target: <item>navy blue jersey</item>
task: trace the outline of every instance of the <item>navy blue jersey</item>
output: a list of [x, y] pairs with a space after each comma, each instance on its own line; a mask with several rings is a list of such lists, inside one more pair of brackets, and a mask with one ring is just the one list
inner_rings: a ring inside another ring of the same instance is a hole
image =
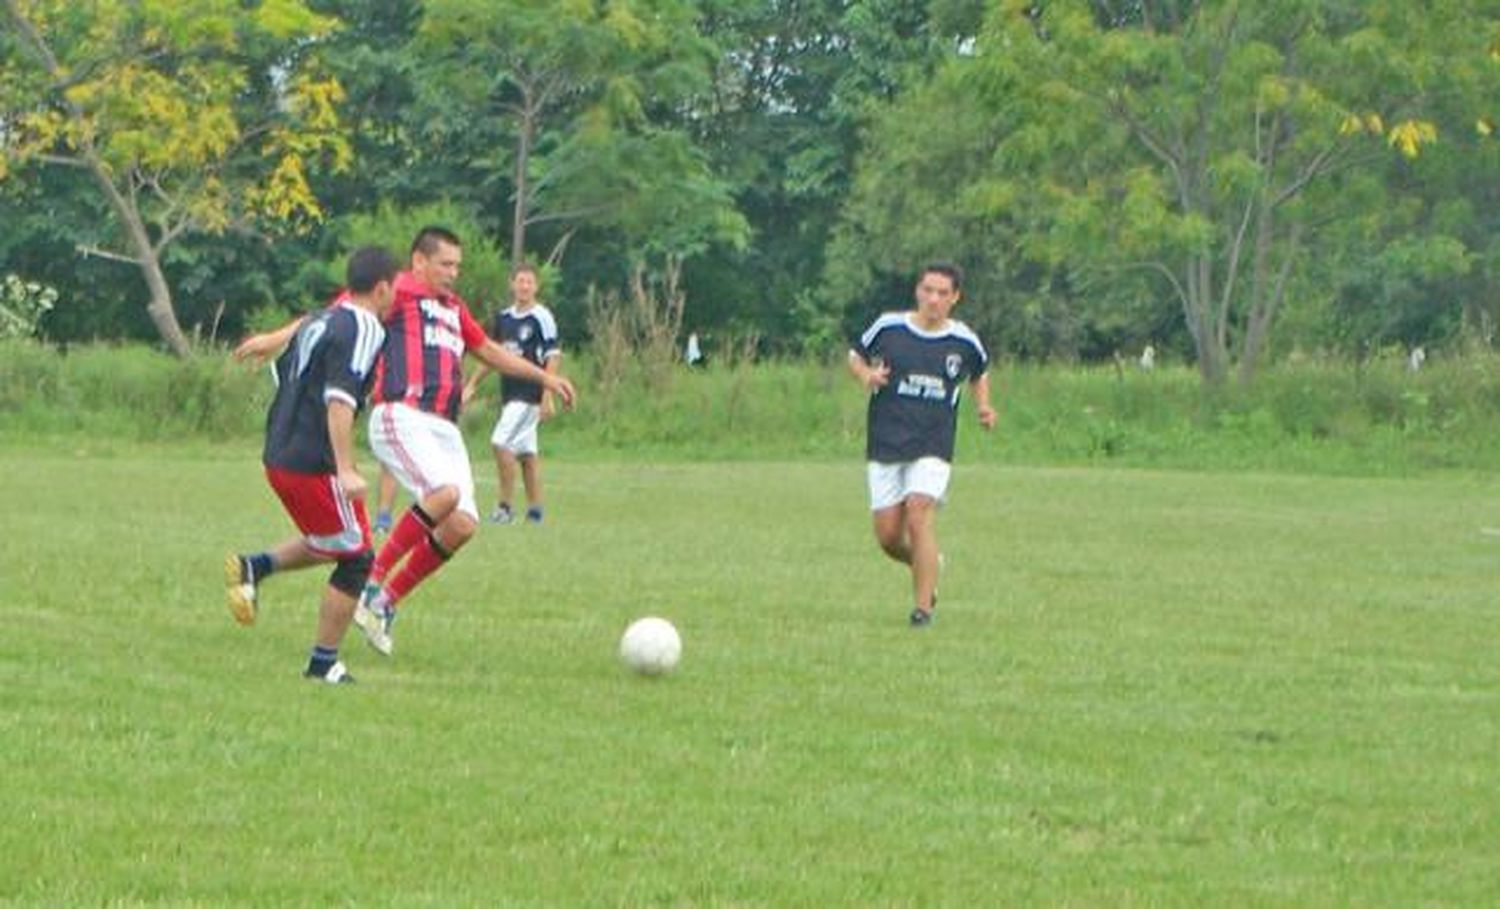
[[327, 407], [330, 400], [342, 401], [358, 411], [370, 389], [374, 363], [384, 341], [385, 332], [375, 315], [343, 298], [325, 309], [306, 317], [292, 341], [274, 365], [278, 388], [268, 412], [263, 457], [264, 464], [300, 473], [333, 473], [336, 467], [327, 424]]
[[952, 461], [957, 423], [956, 411], [963, 385], [986, 374], [989, 357], [976, 334], [960, 321], [950, 319], [943, 329], [929, 332], [918, 327], [912, 312], [886, 313], [875, 320], [853, 345], [853, 351], [871, 364], [882, 362], [889, 367], [889, 383], [872, 395], [868, 407], [866, 459], [882, 463], [900, 463], [930, 456]]
[[[545, 305], [535, 304], [523, 313], [513, 305], [495, 314], [490, 325], [490, 336], [511, 351], [540, 367], [544, 367], [547, 359], [560, 354], [558, 328], [552, 313]], [[501, 374], [501, 403], [518, 400], [534, 404], [540, 404], [544, 388], [538, 383]]]

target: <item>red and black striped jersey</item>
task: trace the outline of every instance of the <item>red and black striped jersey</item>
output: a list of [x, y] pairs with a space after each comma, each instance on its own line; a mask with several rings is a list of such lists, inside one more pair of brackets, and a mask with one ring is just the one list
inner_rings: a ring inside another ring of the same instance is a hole
[[409, 272], [402, 272], [395, 281], [395, 298], [385, 322], [386, 340], [377, 368], [374, 396], [375, 403], [399, 402], [456, 421], [463, 387], [461, 363], [466, 350], [482, 346], [489, 339], [462, 299], [455, 294], [432, 289]]

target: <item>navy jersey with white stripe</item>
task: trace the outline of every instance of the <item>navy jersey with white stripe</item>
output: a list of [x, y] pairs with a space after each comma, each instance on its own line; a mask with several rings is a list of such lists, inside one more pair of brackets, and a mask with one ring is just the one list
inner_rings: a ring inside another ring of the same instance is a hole
[[276, 361], [277, 392], [268, 411], [263, 463], [299, 473], [331, 473], [337, 469], [326, 423], [328, 402], [338, 400], [358, 410], [369, 393], [375, 360], [384, 342], [385, 332], [376, 316], [345, 298], [305, 319], [287, 349]]
[[872, 395], [868, 407], [866, 459], [882, 463], [899, 463], [930, 456], [952, 461], [957, 421], [957, 407], [963, 385], [984, 375], [988, 368], [988, 355], [976, 334], [960, 321], [950, 319], [942, 329], [930, 332], [919, 327], [911, 311], [880, 315], [856, 341], [852, 350], [870, 364], [882, 362], [889, 367], [889, 383]]
[[[489, 332], [491, 336], [510, 350], [538, 366], [544, 366], [549, 357], [560, 355], [559, 336], [556, 322], [550, 310], [545, 305], [535, 304], [523, 313], [514, 306], [502, 310], [493, 317]], [[502, 374], [501, 403], [518, 400], [534, 404], [541, 403], [543, 390], [540, 384]]]

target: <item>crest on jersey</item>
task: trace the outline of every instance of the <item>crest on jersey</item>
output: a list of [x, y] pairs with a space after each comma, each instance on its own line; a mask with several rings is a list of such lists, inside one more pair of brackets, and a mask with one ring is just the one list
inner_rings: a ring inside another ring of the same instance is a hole
[[945, 369], [947, 376], [951, 379], [956, 379], [958, 376], [962, 367], [962, 358], [961, 354], [955, 353], [949, 353], [945, 359]]
[[521, 325], [518, 330], [519, 339], [522, 343], [529, 341], [533, 333], [533, 326], [528, 323]]

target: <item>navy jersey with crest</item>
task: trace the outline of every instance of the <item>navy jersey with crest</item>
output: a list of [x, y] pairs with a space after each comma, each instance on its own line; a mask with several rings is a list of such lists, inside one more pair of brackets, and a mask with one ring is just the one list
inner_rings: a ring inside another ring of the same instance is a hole
[[931, 456], [951, 461], [953, 457], [959, 399], [963, 385], [980, 377], [988, 370], [988, 355], [976, 334], [960, 321], [950, 319], [944, 328], [930, 332], [917, 326], [913, 312], [886, 313], [875, 320], [853, 345], [854, 352], [871, 364], [882, 362], [889, 367], [889, 382], [871, 397], [868, 407], [866, 459], [881, 463], [900, 463]]
[[333, 473], [337, 468], [327, 426], [327, 404], [334, 399], [359, 410], [370, 388], [374, 365], [386, 333], [375, 315], [342, 297], [326, 309], [308, 316], [274, 366], [278, 389], [268, 411], [263, 459], [264, 464], [299, 473]]
[[[490, 336], [513, 352], [540, 367], [544, 367], [547, 359], [560, 354], [558, 328], [552, 313], [545, 305], [534, 304], [523, 313], [513, 305], [495, 314], [490, 325]], [[544, 388], [538, 383], [501, 374], [501, 404], [517, 400], [533, 404], [540, 404]]]

